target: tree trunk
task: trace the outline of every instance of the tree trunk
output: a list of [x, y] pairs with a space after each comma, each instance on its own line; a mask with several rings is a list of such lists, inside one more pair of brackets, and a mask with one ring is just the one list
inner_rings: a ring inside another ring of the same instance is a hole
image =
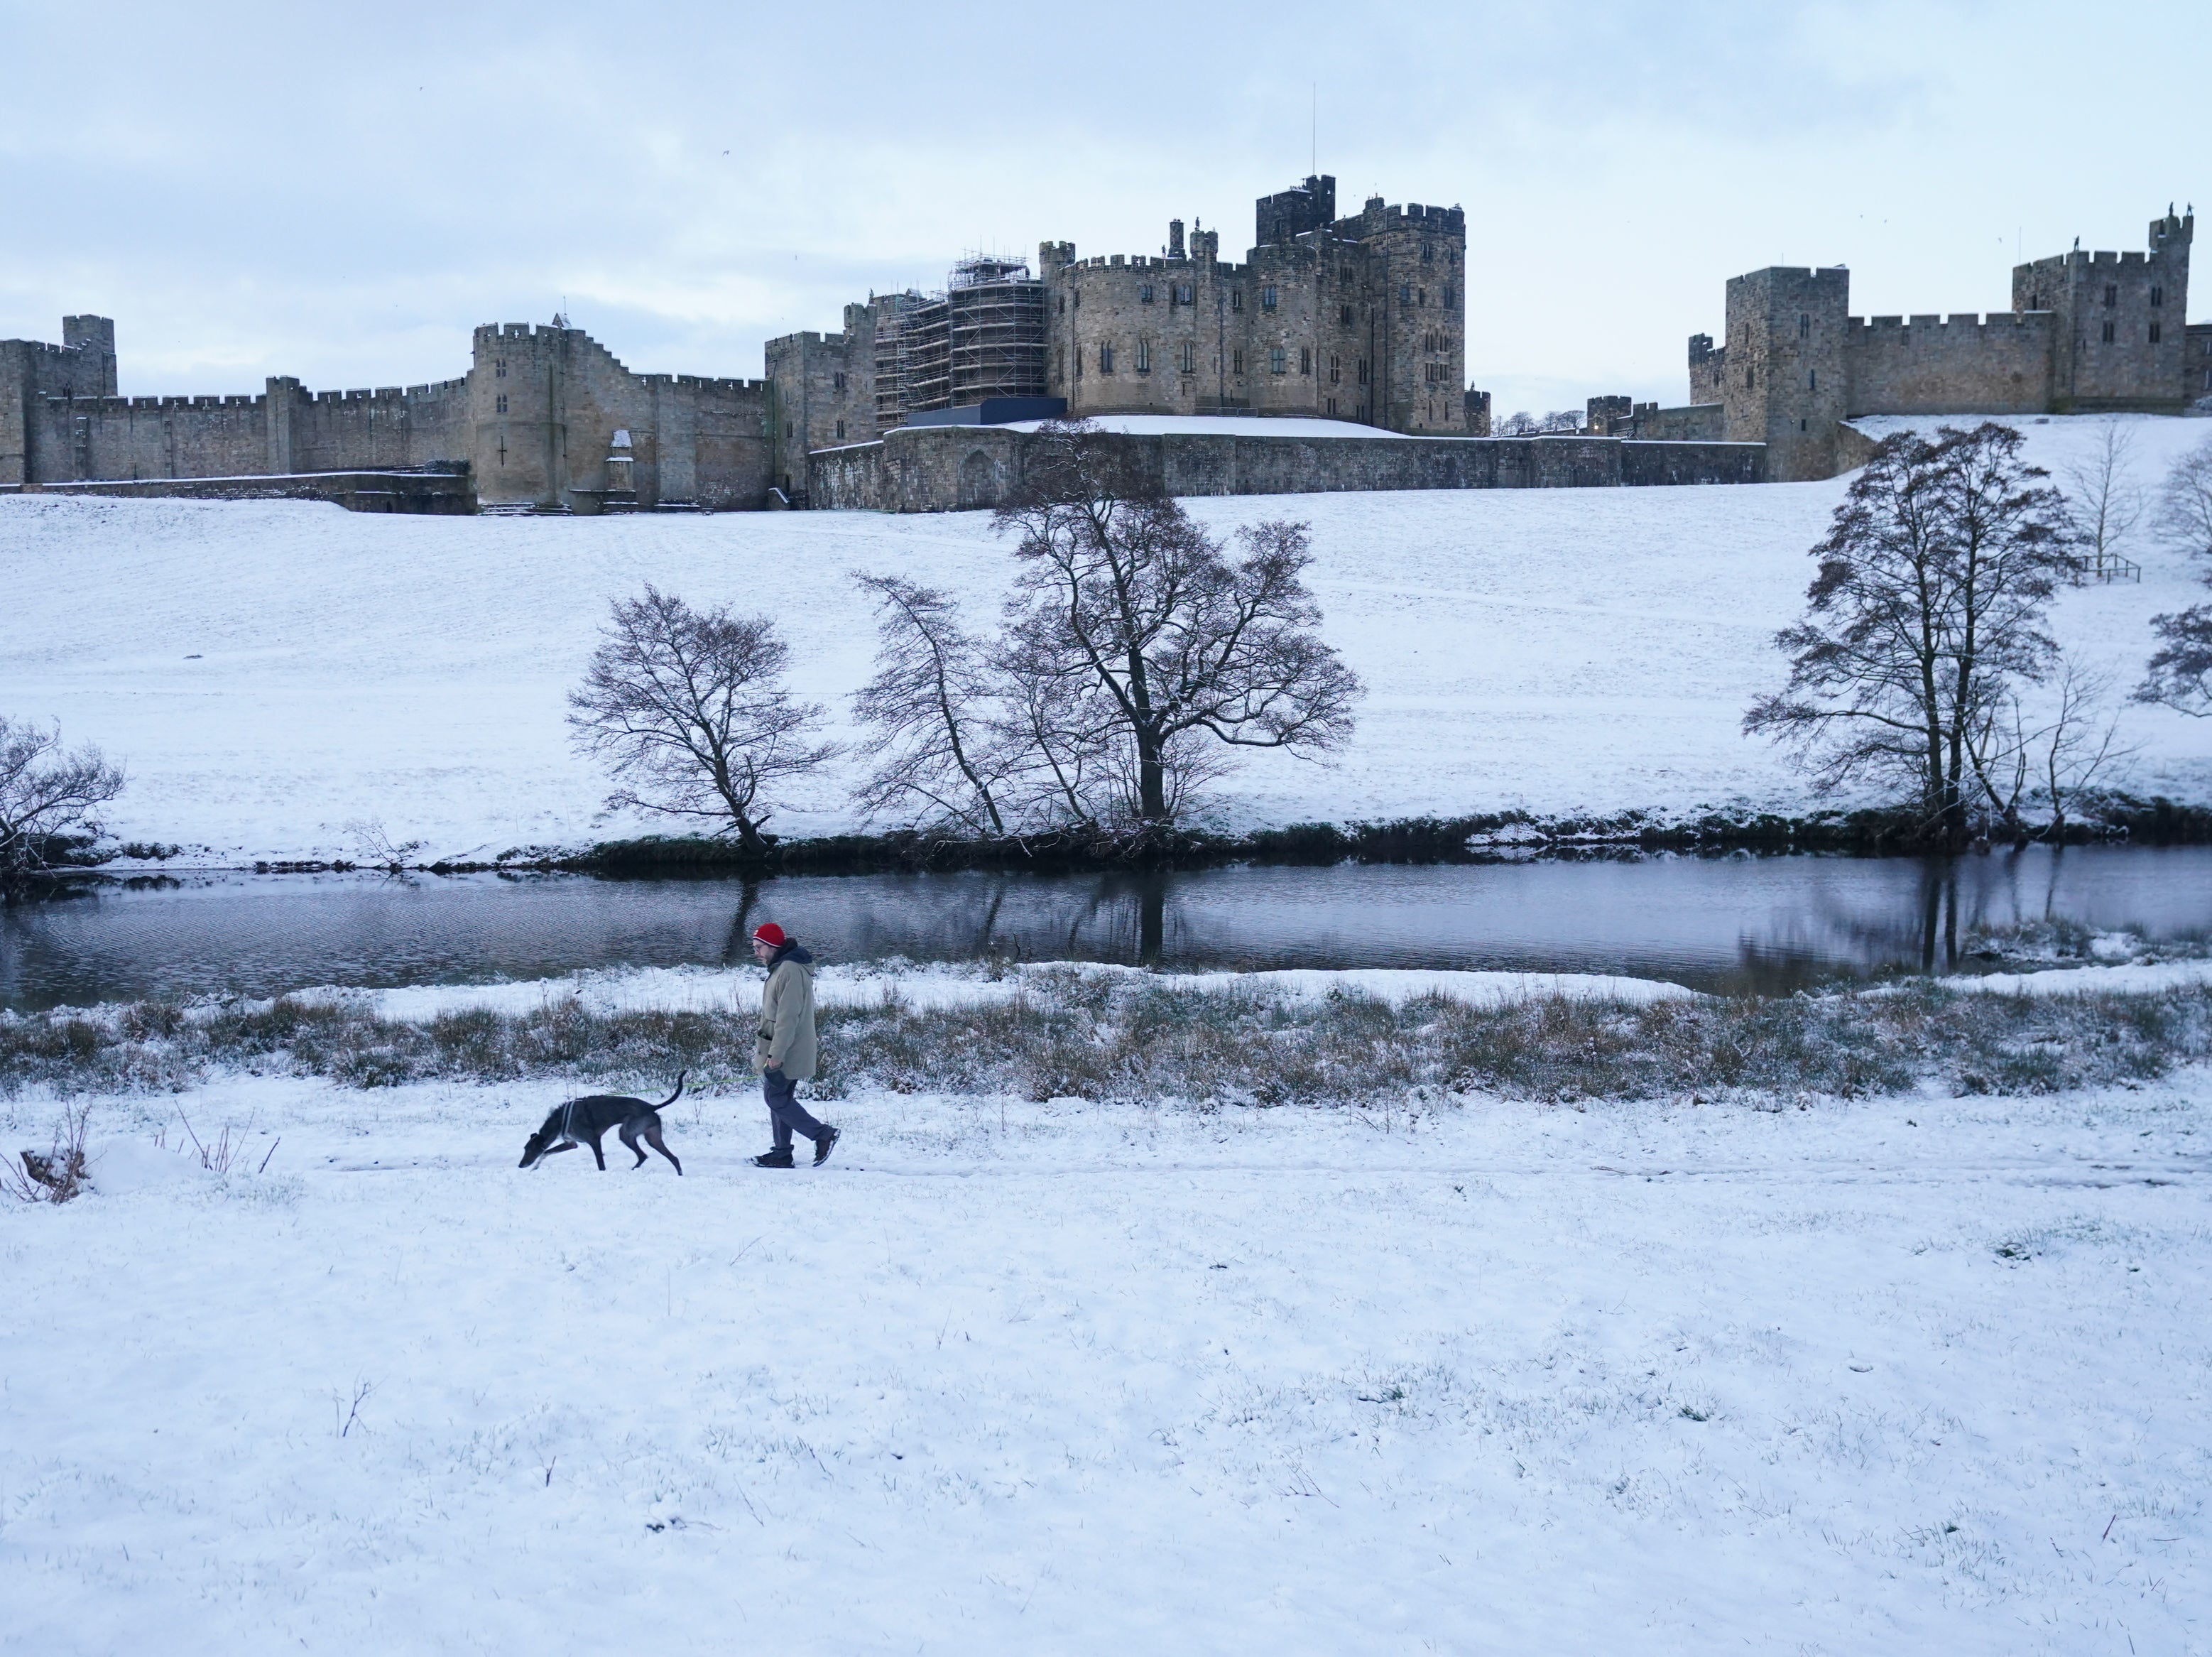
[[1139, 815], [1146, 823], [1164, 823], [1169, 818], [1164, 784], [1164, 770], [1159, 739], [1140, 727], [1135, 734], [1139, 757]]

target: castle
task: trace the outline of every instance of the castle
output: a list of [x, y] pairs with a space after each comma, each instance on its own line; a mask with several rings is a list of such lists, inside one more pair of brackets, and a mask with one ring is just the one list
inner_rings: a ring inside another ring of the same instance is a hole
[[[1019, 420], [1050, 415], [1302, 415], [1337, 421], [1346, 436], [1177, 433], [1149, 440], [1161, 478], [1182, 493], [1822, 478], [1858, 461], [1867, 441], [1846, 423], [1860, 415], [2178, 411], [2212, 392], [2212, 326], [2185, 326], [2193, 213], [2153, 221], [2147, 253], [2069, 253], [2014, 268], [2011, 312], [1979, 316], [1850, 317], [1847, 270], [1769, 267], [1728, 282], [1723, 338], [1691, 337], [1689, 403], [1676, 409], [1593, 398], [1582, 437], [1491, 438], [1489, 394], [1466, 389], [1466, 220], [1462, 209], [1367, 199], [1358, 215], [1337, 216], [1334, 178], [1317, 175], [1255, 202], [1254, 243], [1241, 263], [1221, 259], [1218, 232], [1172, 220], [1158, 254], [1079, 258], [1071, 241], [1042, 242], [1034, 273], [1023, 259], [975, 256], [955, 266], [945, 291], [882, 293], [846, 306], [841, 332], [798, 332], [767, 341], [762, 381], [635, 373], [568, 321], [478, 326], [466, 375], [418, 387], [315, 392], [275, 376], [255, 395], [119, 397], [114, 323], [95, 315], [64, 318], [62, 344], [0, 340], [0, 491], [319, 496], [365, 509], [604, 512], [819, 505], [927, 509], [993, 505], [1024, 465]], [[1358, 428], [1427, 442], [1364, 442]]]
[[768, 342], [767, 378], [787, 394], [775, 461], [780, 490], [796, 500], [807, 491], [808, 454], [1001, 399], [1022, 405], [1008, 415], [1064, 411], [1070, 417], [1121, 414], [1322, 416], [1418, 436], [1465, 436], [1465, 225], [1462, 209], [1367, 201], [1358, 216], [1336, 217], [1334, 178], [1322, 174], [1255, 203], [1255, 243], [1241, 264], [1219, 258], [1219, 234], [1172, 220], [1160, 254], [1079, 257], [1072, 241], [1042, 242], [1036, 275], [1022, 261], [975, 257], [956, 265], [944, 293], [897, 292], [847, 305], [840, 333], [798, 332]]
[[2118, 411], [2176, 413], [2212, 393], [2212, 325], [2185, 326], [2193, 216], [2169, 210], [2149, 224], [2146, 252], [2069, 252], [2014, 267], [2010, 311], [1986, 314], [1850, 316], [1847, 268], [1765, 267], [1727, 282], [1723, 343], [1700, 332], [1688, 339], [1689, 405], [1668, 411], [1615, 397], [1591, 399], [1589, 429], [1608, 434], [1717, 439], [1765, 445], [1768, 478], [1779, 481], [1827, 478], [1862, 460], [1865, 447], [1844, 424], [1858, 416], [2062, 414]]

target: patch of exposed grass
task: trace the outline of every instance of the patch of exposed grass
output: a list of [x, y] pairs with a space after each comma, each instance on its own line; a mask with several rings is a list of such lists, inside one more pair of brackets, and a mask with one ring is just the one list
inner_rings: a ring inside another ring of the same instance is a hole
[[[822, 1013], [823, 1071], [813, 1091], [833, 1097], [862, 1087], [1047, 1099], [1179, 1100], [1247, 1106], [1335, 1104], [1411, 1095], [1489, 1094], [1547, 1100], [1897, 1093], [1931, 1078], [1960, 1093], [2046, 1093], [2155, 1076], [2212, 1051], [2212, 987], [2035, 998], [1959, 994], [1927, 983], [1867, 993], [1628, 1003], [1541, 997], [1480, 1008], [1436, 996], [1394, 1003], [1352, 993], [1306, 1001], [1249, 987], [1179, 990], [1139, 978], [1068, 972], [1031, 974], [1008, 1001], [921, 1011], [896, 1001]], [[160, 1002], [0, 1020], [0, 1093], [40, 1084], [64, 1093], [181, 1089], [216, 1069], [322, 1075], [363, 1089], [435, 1078], [491, 1082], [544, 1077], [647, 1087], [685, 1068], [701, 1085], [747, 1081], [755, 1019], [748, 1012], [592, 1011], [568, 1000], [514, 1013], [472, 1008], [422, 1020], [386, 1019], [356, 1004], [290, 998], [189, 1009]]]

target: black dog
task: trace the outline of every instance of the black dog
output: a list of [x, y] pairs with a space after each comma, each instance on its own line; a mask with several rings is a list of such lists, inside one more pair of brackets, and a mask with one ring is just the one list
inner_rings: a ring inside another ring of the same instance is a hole
[[681, 1162], [665, 1145], [659, 1111], [675, 1102], [683, 1091], [685, 1072], [680, 1073], [675, 1091], [657, 1106], [629, 1096], [599, 1095], [576, 1099], [553, 1109], [539, 1129], [527, 1139], [520, 1167], [527, 1169], [546, 1156], [577, 1148], [579, 1142], [589, 1143], [601, 1172], [607, 1169], [600, 1142], [608, 1129], [618, 1126], [620, 1141], [636, 1154], [635, 1168], [647, 1161], [640, 1139], [669, 1161], [681, 1176]]

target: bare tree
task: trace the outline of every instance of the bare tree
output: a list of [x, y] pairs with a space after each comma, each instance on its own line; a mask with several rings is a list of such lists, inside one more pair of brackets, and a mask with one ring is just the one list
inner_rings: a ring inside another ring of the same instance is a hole
[[2118, 419], [2103, 422], [2094, 447], [2086, 460], [2069, 468], [2066, 474], [2081, 539], [2102, 574], [2106, 560], [2133, 532], [2145, 510], [2142, 493], [2132, 478], [2136, 442], [2133, 429]]
[[732, 617], [726, 606], [702, 612], [647, 584], [641, 599], [617, 600], [581, 687], [568, 695], [574, 746], [603, 760], [619, 785], [605, 804], [711, 824], [714, 833], [735, 832], [743, 848], [757, 854], [767, 847], [761, 831], [776, 805], [777, 785], [811, 773], [839, 751], [835, 745], [811, 741], [824, 712], [818, 704], [796, 703], [780, 682], [789, 655], [768, 617]]
[[58, 728], [0, 716], [0, 885], [12, 885], [46, 868], [72, 844], [97, 837], [101, 831], [94, 813], [122, 791], [126, 780], [121, 768], [109, 764], [96, 746], [83, 744], [71, 752], [63, 749]]
[[1926, 832], [1954, 846], [1966, 839], [1974, 743], [2014, 682], [2039, 678], [2056, 649], [2042, 623], [2069, 543], [2063, 497], [2039, 481], [2047, 474], [2019, 460], [2021, 437], [2014, 429], [1988, 422], [1971, 432], [1944, 427], [1932, 441], [1905, 431], [1881, 443], [1834, 514], [1829, 535], [1812, 551], [1820, 562], [1805, 619], [1777, 637], [1793, 655], [1789, 685], [1750, 710], [1744, 728], [1788, 745], [1825, 792], [1863, 778], [1903, 783], [1913, 791]]
[[1547, 412], [1543, 417], [1540, 427], [1541, 433], [1553, 435], [1577, 434], [1583, 431], [1586, 411], [1578, 410], [1560, 410]]
[[1540, 429], [1539, 423], [1532, 414], [1526, 411], [1518, 411], [1506, 417], [1495, 426], [1495, 435], [1501, 436], [1523, 436], [1535, 434]]
[[[2162, 704], [2193, 716], [2212, 716], [2212, 606], [2197, 605], [2181, 612], [2154, 616], [2150, 624], [2161, 643], [2148, 661], [2146, 679], [2132, 694], [2136, 701]], [[2197, 557], [2212, 561], [2212, 441], [2208, 441], [2177, 460], [2161, 488], [2157, 527], [2161, 537], [2182, 545]], [[2212, 570], [2203, 578], [2212, 586]]]
[[900, 577], [854, 573], [853, 580], [878, 600], [880, 619], [876, 674], [853, 699], [855, 719], [878, 733], [878, 765], [857, 791], [857, 801], [870, 816], [916, 806], [974, 834], [1006, 835], [1009, 826], [999, 796], [1005, 788], [1006, 746], [998, 728], [1004, 722], [983, 646], [962, 628], [955, 603], [946, 594]]
[[1278, 747], [1311, 756], [1347, 740], [1360, 683], [1318, 637], [1319, 612], [1301, 577], [1310, 560], [1305, 525], [1277, 521], [1237, 531], [1243, 556], [1233, 560], [1143, 472], [1134, 445], [1078, 423], [1048, 428], [1018, 487], [994, 518], [1000, 530], [1018, 533], [1016, 592], [1009, 605], [1005, 665], [1016, 681], [1060, 686], [1039, 698], [1080, 742], [1109, 737], [1115, 756], [1108, 769], [1127, 785], [1127, 814], [1142, 827], [1171, 824], [1206, 765], [1200, 737], [1233, 747]]
[[2212, 560], [2212, 439], [2209, 439], [2176, 460], [2160, 487], [2158, 527], [2162, 537], [2180, 545], [2195, 555]]
[[2025, 839], [2028, 832], [2021, 819], [2022, 804], [2039, 799], [2051, 813], [2042, 832], [2054, 841], [2064, 837], [2071, 806], [2111, 771], [2136, 752], [2138, 746], [2118, 740], [2119, 712], [2112, 704], [2112, 675], [2062, 658], [2057, 666], [2055, 703], [2046, 722], [2031, 727], [2017, 691], [2007, 691], [2002, 707], [1991, 707], [1971, 746], [1972, 764], [1989, 804], [2009, 838]]

